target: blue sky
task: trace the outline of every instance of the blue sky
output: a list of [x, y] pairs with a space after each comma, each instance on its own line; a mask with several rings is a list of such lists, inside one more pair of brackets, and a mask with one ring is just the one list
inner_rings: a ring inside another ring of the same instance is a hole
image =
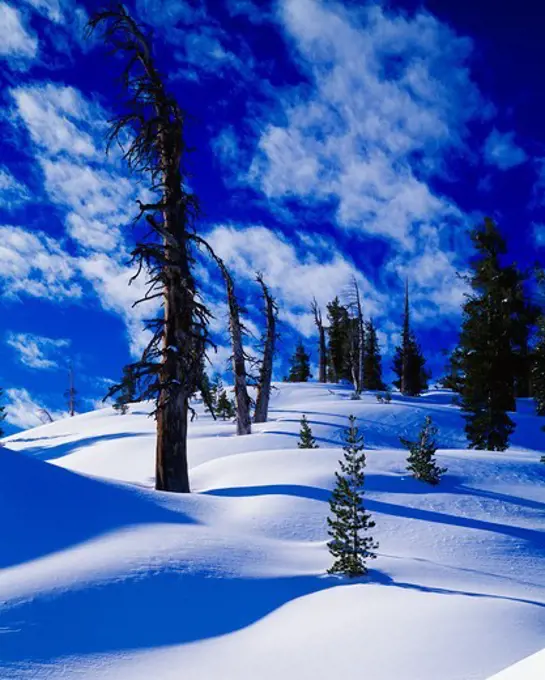
[[[232, 269], [254, 333], [259, 335], [260, 301], [253, 273], [262, 271], [281, 305], [282, 350], [275, 377], [285, 374], [287, 357], [301, 336], [316, 360], [316, 340], [308, 303], [314, 295], [322, 307], [337, 294], [344, 296], [354, 275], [363, 291], [365, 312], [376, 320], [386, 365], [398, 338], [404, 275], [410, 274], [414, 325], [437, 378], [444, 360], [440, 352], [454, 343], [465, 289], [456, 272], [464, 273], [469, 255], [468, 229], [488, 213], [498, 219], [517, 261], [525, 266], [543, 257], [545, 242], [545, 149], [542, 131], [545, 97], [539, 66], [545, 59], [542, 33], [545, 11], [529, 3], [508, 3], [500, 14], [491, 0], [476, 4], [457, 0], [374, 3], [301, 0], [258, 2], [251, 0], [135, 0], [126, 5], [154, 31], [157, 59], [173, 90], [191, 115], [187, 136], [195, 151], [190, 160], [191, 185], [202, 201], [202, 231]], [[5, 388], [11, 429], [40, 423], [39, 409], [63, 413], [68, 363], [73, 362], [83, 411], [93, 407], [146, 340], [141, 323], [153, 310], [131, 306], [142, 290], [141, 283], [127, 287], [135, 200], [147, 194], [145, 179], [128, 175], [118, 150], [105, 157], [104, 140], [108, 120], [119, 104], [119, 61], [105, 53], [98, 39], [84, 40], [82, 28], [99, 3], [67, 0], [0, 0], [0, 270], [3, 326], [0, 383]], [[204, 261], [199, 264], [199, 281], [213, 311], [218, 353], [212, 357], [214, 369], [223, 371], [229, 353], [224, 335], [225, 308], [217, 275]]]

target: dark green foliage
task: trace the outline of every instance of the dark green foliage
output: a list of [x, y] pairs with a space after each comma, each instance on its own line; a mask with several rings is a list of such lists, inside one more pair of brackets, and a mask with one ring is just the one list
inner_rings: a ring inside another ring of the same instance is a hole
[[426, 416], [425, 421], [416, 441], [411, 441], [400, 436], [401, 443], [411, 452], [407, 459], [407, 470], [411, 472], [416, 479], [434, 485], [438, 484], [442, 475], [447, 471], [447, 468], [441, 468], [436, 464], [435, 457], [437, 446], [435, 438], [438, 431], [434, 425], [430, 416]]
[[439, 380], [439, 384], [446, 389], [449, 389], [458, 393], [461, 391], [463, 383], [462, 350], [457, 346], [451, 353], [448, 358], [446, 366], [446, 372], [444, 377]]
[[372, 320], [365, 322], [364, 347], [363, 378], [363, 389], [368, 390], [384, 390], [385, 386], [382, 377], [382, 360], [375, 327]]
[[376, 395], [376, 398], [379, 403], [384, 404], [390, 404], [392, 399], [392, 395], [390, 391], [386, 390], [384, 393], [380, 393]]
[[344, 433], [344, 459], [338, 462], [342, 472], [336, 472], [336, 484], [330, 500], [330, 517], [328, 517], [329, 534], [332, 540], [328, 544], [329, 550], [335, 561], [327, 573], [339, 573], [353, 578], [367, 574], [367, 561], [376, 557], [375, 551], [378, 547], [378, 543], [364, 533], [376, 526], [363, 506], [364, 469], [366, 464], [363, 442], [363, 436], [359, 433], [354, 416], [349, 416], [349, 426]]
[[289, 373], [286, 379], [287, 382], [307, 382], [310, 377], [312, 377], [310, 371], [310, 358], [303, 345], [300, 341], [290, 361], [290, 368]]
[[405, 305], [403, 323], [402, 339], [401, 343], [396, 349], [393, 361], [393, 371], [398, 377], [392, 383], [406, 396], [418, 396], [428, 388], [429, 373], [425, 368], [425, 361], [418, 342], [410, 326], [410, 311], [408, 287], [407, 283], [405, 297]]
[[[532, 395], [534, 398], [538, 415], [545, 415], [545, 300], [542, 300], [542, 311], [537, 321], [537, 328], [535, 348], [531, 357], [531, 379]], [[537, 279], [541, 295], [540, 298], [545, 298], [545, 272], [540, 269], [537, 273]]]
[[522, 334], [520, 328], [523, 323], [522, 285], [523, 277], [514, 265], [505, 265], [502, 261], [507, 251], [506, 243], [492, 219], [486, 218], [484, 224], [473, 230], [471, 237], [477, 253], [471, 263], [472, 274], [467, 278], [473, 290], [464, 306], [464, 316], [460, 340], [461, 368], [464, 377], [461, 392], [461, 401], [466, 421], [466, 432], [470, 447], [479, 449], [505, 450], [515, 426], [508, 413], [516, 408], [515, 387], [517, 368], [517, 345]]
[[328, 320], [329, 324], [327, 331], [329, 340], [328, 353], [328, 378], [330, 382], [338, 382], [343, 379], [352, 380], [350, 365], [350, 357], [352, 345], [352, 339], [354, 324], [354, 320], [350, 318], [347, 308], [341, 304], [337, 296], [332, 302], [327, 305]]
[[126, 414], [128, 410], [128, 404], [137, 401], [136, 395], [137, 389], [135, 372], [132, 365], [128, 365], [123, 368], [123, 376], [120, 382], [120, 388], [117, 392], [117, 397], [112, 407], [120, 414]]
[[312, 449], [319, 448], [313, 436], [312, 431], [308, 422], [305, 415], [303, 415], [300, 422], [301, 427], [300, 430], [300, 440], [298, 443], [298, 448], [303, 449]]
[[[6, 417], [5, 406], [1, 405], [0, 406], [0, 437], [3, 437], [5, 433], [2, 424]], [[4, 392], [2, 388], [0, 388], [0, 400], [2, 400], [4, 395]]]
[[229, 398], [225, 389], [223, 389], [219, 392], [215, 406], [215, 412], [216, 416], [224, 420], [233, 419], [236, 414], [235, 405], [233, 400]]
[[538, 332], [537, 343], [533, 353], [532, 370], [532, 389], [538, 415], [545, 416], [545, 317], [541, 317], [538, 327]]

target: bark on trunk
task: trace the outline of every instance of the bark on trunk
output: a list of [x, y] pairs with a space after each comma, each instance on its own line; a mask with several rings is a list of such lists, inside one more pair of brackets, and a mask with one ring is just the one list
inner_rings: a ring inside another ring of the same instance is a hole
[[355, 279], [353, 280], [356, 302], [357, 324], [357, 335], [358, 357], [357, 374], [355, 387], [358, 394], [359, 394], [363, 391], [364, 379], [364, 365], [365, 339], [364, 322], [360, 295], [359, 288]]
[[326, 382], [327, 350], [326, 344], [325, 327], [324, 329], [322, 318], [321, 311], [318, 307], [316, 300], [314, 298], [311, 309], [314, 315], [316, 327], [317, 327], [319, 338], [319, 374], [318, 378], [319, 382], [324, 383]]
[[222, 269], [227, 290], [229, 313], [229, 325], [232, 347], [232, 367], [234, 379], [235, 402], [237, 431], [237, 435], [251, 434], [250, 400], [247, 389], [247, 378], [245, 362], [245, 355], [243, 345], [243, 333], [238, 302], [236, 296], [232, 279], [224, 265]]
[[261, 276], [258, 275], [257, 280], [262, 288], [265, 305], [266, 319], [266, 329], [262, 360], [257, 390], [257, 394], [254, 418], [255, 423], [267, 422], [273, 367], [273, 361], [275, 349], [276, 337], [276, 304]]

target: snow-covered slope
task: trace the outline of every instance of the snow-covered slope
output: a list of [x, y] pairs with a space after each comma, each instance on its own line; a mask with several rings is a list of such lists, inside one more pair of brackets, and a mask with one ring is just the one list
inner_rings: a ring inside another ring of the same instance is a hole
[[[414, 400], [395, 398], [391, 405], [379, 405], [372, 394], [353, 402], [346, 388], [310, 384], [280, 385], [273, 395], [270, 422], [255, 427], [252, 436], [236, 437], [232, 423], [215, 422], [201, 411], [190, 432], [191, 495], [160, 494], [152, 490], [154, 425], [143, 405], [135, 405], [125, 417], [106, 409], [47, 425], [9, 438], [0, 459], [0, 679], [90, 678], [124, 680], [209, 680], [325, 679], [344, 675], [386, 680], [483, 680], [545, 646], [545, 466], [538, 461], [545, 437], [528, 404], [522, 406], [513, 449], [502, 454], [464, 450], [463, 421], [448, 392], [434, 392]], [[351, 583], [324, 575], [330, 562], [326, 546], [328, 500], [339, 455], [339, 435], [349, 413], [355, 413], [369, 448], [365, 500], [377, 523], [373, 534], [380, 542], [379, 556], [366, 580]], [[450, 469], [438, 489], [422, 485], [404, 474], [405, 452], [398, 449], [398, 435], [415, 433], [427, 413], [440, 428], [440, 463]], [[307, 415], [321, 449], [296, 449], [301, 413]]]

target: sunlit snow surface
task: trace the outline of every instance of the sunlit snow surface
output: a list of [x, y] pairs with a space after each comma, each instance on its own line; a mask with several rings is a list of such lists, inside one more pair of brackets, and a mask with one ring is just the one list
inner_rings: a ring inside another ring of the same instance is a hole
[[[395, 397], [391, 405], [379, 404], [372, 393], [355, 402], [346, 388], [312, 384], [276, 386], [269, 423], [255, 426], [252, 436], [235, 437], [233, 423], [215, 422], [197, 406], [198, 418], [190, 427], [190, 459], [193, 494], [183, 496], [153, 492], [154, 421], [147, 417], [148, 406], [135, 405], [125, 417], [108, 408], [48, 425], [8, 438], [0, 455], [0, 679], [93, 678], [115, 680], [323, 680], [342, 676], [386, 680], [483, 680], [545, 647], [545, 465], [538, 461], [545, 445], [544, 420], [533, 416], [530, 402], [521, 403], [512, 449], [504, 453], [466, 451], [462, 418], [449, 393], [437, 391], [414, 400]], [[373, 535], [381, 543], [368, 579], [348, 582], [324, 575], [331, 561], [326, 547], [328, 499], [339, 454], [340, 431], [350, 413], [355, 413], [367, 443], [366, 504], [377, 522]], [[413, 436], [428, 413], [440, 429], [439, 463], [449, 469], [440, 487], [431, 489], [405, 474], [405, 451], [399, 449], [398, 435]], [[306, 414], [321, 449], [297, 450], [300, 414]]]

